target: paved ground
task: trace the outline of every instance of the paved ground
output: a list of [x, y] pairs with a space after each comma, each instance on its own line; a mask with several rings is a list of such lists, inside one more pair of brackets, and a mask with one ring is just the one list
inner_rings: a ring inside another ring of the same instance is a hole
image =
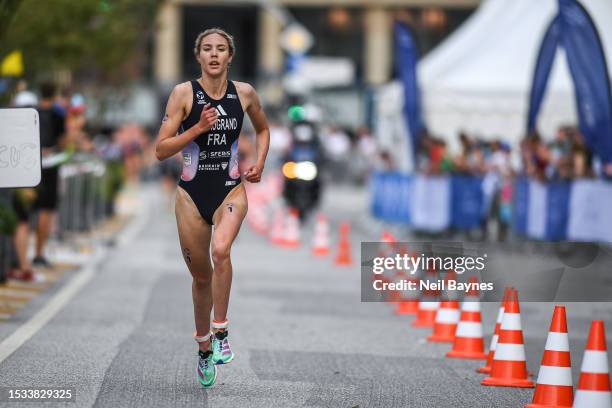
[[[532, 390], [480, 387], [481, 376], [473, 371], [481, 363], [442, 358], [450, 346], [429, 344], [423, 340], [429, 331], [409, 328], [410, 317], [395, 316], [389, 304], [360, 302], [359, 266], [345, 268], [335, 267], [330, 259], [312, 259], [307, 247], [295, 250], [276, 248], [245, 226], [233, 250], [235, 276], [230, 311], [232, 345], [238, 357], [229, 365], [220, 367], [217, 385], [204, 391], [195, 380], [196, 346], [191, 337], [193, 330], [190, 277], [180, 256], [174, 218], [162, 209], [156, 192], [149, 192], [145, 199], [153, 205], [142, 230], [123, 245], [106, 253], [91, 277], [56, 315], [4, 361], [0, 361], [0, 385], [5, 386], [71, 386], [77, 389], [77, 403], [62, 406], [97, 407], [160, 406], [252, 407], [520, 407], [531, 400]], [[378, 239], [381, 227], [367, 218], [367, 195], [354, 190], [338, 188], [327, 196], [325, 208], [335, 226], [340, 219], [353, 220], [353, 254], [359, 257], [359, 241]], [[552, 308], [549, 304], [522, 303], [529, 369], [537, 373]], [[568, 304], [575, 381], [591, 317], [610, 318], [610, 304]], [[67, 273], [55, 288], [32, 302], [11, 321], [0, 326], [0, 349], [8, 338], [79, 273]], [[488, 342], [498, 304], [484, 304], [485, 330]], [[310, 236], [307, 230], [303, 239], [308, 242]]]

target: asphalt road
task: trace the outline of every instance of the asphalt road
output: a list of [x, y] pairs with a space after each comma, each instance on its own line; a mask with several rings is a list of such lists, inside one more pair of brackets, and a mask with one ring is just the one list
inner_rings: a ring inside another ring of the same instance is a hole
[[[245, 224], [233, 249], [234, 279], [230, 309], [230, 340], [237, 357], [230, 365], [220, 367], [216, 386], [204, 390], [195, 379], [196, 345], [192, 339], [193, 323], [190, 279], [179, 250], [174, 217], [162, 208], [157, 190], [147, 190], [144, 198], [152, 207], [140, 222], [143, 228], [117, 247], [108, 250], [70, 300], [45, 324], [0, 363], [0, 385], [6, 387], [71, 387], [76, 389], [76, 403], [47, 403], [43, 406], [114, 407], [379, 407], [518, 407], [531, 401], [532, 390], [480, 386], [481, 375], [473, 371], [482, 363], [443, 358], [451, 346], [424, 342], [430, 330], [410, 328], [411, 317], [395, 316], [389, 304], [360, 302], [359, 241], [378, 240], [381, 226], [367, 217], [367, 193], [350, 188], [337, 188], [327, 194], [324, 207], [335, 229], [339, 220], [353, 221], [352, 243], [355, 266], [337, 268], [330, 257], [315, 260], [309, 253], [311, 224], [305, 228], [302, 247], [294, 250], [275, 247]], [[590, 318], [606, 318], [610, 330], [612, 304], [567, 304], [574, 377], [576, 383]], [[552, 309], [552, 304], [522, 303], [528, 365], [537, 374]], [[29, 304], [11, 321], [0, 326], [0, 350], [10, 338], [79, 275], [79, 271], [65, 275], [55, 288]], [[498, 304], [483, 304], [487, 347]]]

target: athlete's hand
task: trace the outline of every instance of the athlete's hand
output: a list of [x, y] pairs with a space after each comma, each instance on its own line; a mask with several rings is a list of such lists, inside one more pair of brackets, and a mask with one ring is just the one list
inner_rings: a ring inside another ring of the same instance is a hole
[[261, 178], [261, 175], [263, 171], [263, 166], [256, 165], [252, 165], [248, 170], [244, 172], [245, 179], [250, 182], [252, 183], [256, 183], [260, 182]]
[[198, 130], [202, 133], [209, 131], [213, 127], [217, 120], [218, 115], [216, 108], [212, 107], [210, 103], [207, 103], [201, 113], [200, 118], [197, 124]]

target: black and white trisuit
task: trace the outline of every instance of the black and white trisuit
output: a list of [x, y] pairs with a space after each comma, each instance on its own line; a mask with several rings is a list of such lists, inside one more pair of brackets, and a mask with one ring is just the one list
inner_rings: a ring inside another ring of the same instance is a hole
[[240, 172], [238, 166], [238, 141], [243, 122], [244, 112], [234, 83], [228, 79], [226, 93], [222, 98], [217, 100], [207, 95], [203, 88], [197, 80], [192, 80], [193, 99], [192, 108], [188, 116], [182, 123], [179, 132], [181, 133], [198, 123], [204, 106], [208, 103], [217, 110], [218, 117], [217, 121], [209, 131], [199, 135], [182, 150], [183, 162], [183, 168], [179, 184], [190, 196], [197, 207], [201, 216], [208, 224], [213, 225], [213, 214], [231, 190], [241, 183]]

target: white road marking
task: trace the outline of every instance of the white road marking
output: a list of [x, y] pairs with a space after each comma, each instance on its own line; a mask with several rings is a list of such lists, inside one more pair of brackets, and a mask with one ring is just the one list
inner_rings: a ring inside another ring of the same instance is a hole
[[[108, 251], [102, 247], [94, 255], [92, 259], [78, 272], [71, 279], [64, 287], [60, 289], [46, 305], [19, 328], [0, 343], [0, 364], [50, 321], [72, 298], [81, 288], [91, 280], [100, 261], [106, 257]], [[142, 199], [143, 205], [136, 219], [126, 227], [119, 235], [116, 242], [120, 246], [126, 245], [134, 239], [137, 235], [147, 224], [149, 218], [150, 208], [150, 200], [147, 196]]]

